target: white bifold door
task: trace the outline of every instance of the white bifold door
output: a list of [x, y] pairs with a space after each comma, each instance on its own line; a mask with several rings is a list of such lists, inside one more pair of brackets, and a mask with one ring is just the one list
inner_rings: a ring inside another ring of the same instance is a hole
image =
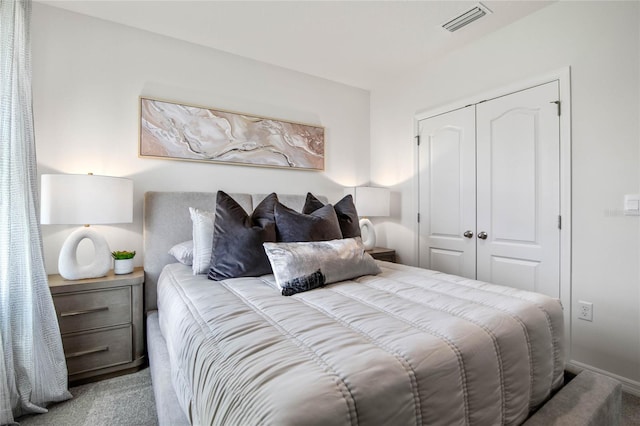
[[419, 207], [420, 211], [419, 252], [420, 266], [431, 269], [488, 282], [544, 293], [554, 297], [560, 297], [560, 156], [558, 82], [546, 84], [490, 100], [419, 121]]

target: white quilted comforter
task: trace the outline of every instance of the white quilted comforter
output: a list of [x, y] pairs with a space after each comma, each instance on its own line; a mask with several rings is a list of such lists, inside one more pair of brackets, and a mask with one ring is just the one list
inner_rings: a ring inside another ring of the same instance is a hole
[[270, 425], [485, 425], [520, 424], [562, 384], [564, 364], [562, 308], [558, 300], [546, 296], [411, 267], [381, 262], [382, 274], [331, 285], [291, 297], [280, 296], [271, 275], [259, 278], [240, 278], [217, 283], [191, 274], [191, 268], [178, 264], [167, 265], [158, 284], [159, 319], [172, 362], [173, 383], [179, 400], [192, 424]]

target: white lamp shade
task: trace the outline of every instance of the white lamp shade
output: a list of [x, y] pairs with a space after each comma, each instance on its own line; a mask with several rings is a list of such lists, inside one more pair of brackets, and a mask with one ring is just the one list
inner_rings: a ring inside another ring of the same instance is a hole
[[390, 192], [388, 188], [374, 187], [366, 187], [361, 187], [349, 188], [345, 189], [345, 194], [351, 194], [353, 197], [357, 212], [360, 217], [389, 216], [390, 212]]
[[346, 188], [344, 191], [345, 195], [350, 194], [352, 195], [358, 215], [363, 218], [359, 221], [365, 250], [370, 250], [374, 248], [376, 243], [376, 239], [375, 230], [372, 223], [364, 217], [383, 216], [389, 216], [390, 212], [390, 192], [388, 188], [374, 187], [356, 187], [352, 188]]
[[64, 174], [43, 174], [41, 180], [41, 224], [100, 224], [131, 223], [133, 218], [133, 183], [131, 179], [104, 176]]

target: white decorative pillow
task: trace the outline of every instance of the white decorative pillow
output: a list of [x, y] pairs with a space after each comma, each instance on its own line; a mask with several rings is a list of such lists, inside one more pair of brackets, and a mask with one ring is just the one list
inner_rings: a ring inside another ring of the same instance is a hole
[[169, 250], [168, 254], [172, 255], [177, 261], [185, 265], [191, 266], [193, 263], [193, 240], [189, 240], [175, 245]]
[[193, 258], [192, 269], [194, 275], [203, 274], [207, 274], [209, 270], [211, 259], [213, 240], [215, 212], [189, 207], [192, 222], [193, 244]]
[[278, 287], [283, 290], [297, 279], [319, 272], [325, 277], [325, 284], [346, 280], [366, 275], [373, 275], [381, 272], [375, 261], [365, 250], [360, 237], [325, 241], [282, 243], [267, 243], [263, 244], [271, 265]]

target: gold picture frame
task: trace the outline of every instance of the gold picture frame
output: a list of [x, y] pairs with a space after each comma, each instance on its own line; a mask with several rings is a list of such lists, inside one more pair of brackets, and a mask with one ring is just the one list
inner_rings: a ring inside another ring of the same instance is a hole
[[323, 127], [257, 116], [145, 97], [140, 97], [139, 122], [139, 157], [270, 167], [309, 170], [324, 170], [325, 143]]

